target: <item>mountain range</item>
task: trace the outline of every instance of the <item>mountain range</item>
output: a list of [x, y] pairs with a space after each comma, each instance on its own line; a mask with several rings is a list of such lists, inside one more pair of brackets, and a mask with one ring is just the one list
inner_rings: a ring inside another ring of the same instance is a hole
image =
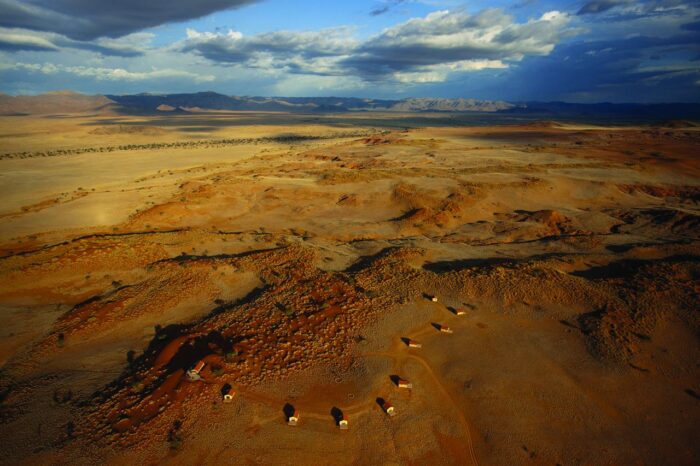
[[531, 115], [540, 115], [544, 117], [571, 116], [649, 117], [663, 119], [679, 118], [700, 119], [700, 104], [627, 104], [605, 103], [588, 104], [557, 102], [511, 102], [468, 99], [424, 98], [411, 98], [396, 100], [344, 97], [265, 97], [231, 96], [213, 92], [166, 94], [147, 93], [124, 95], [86, 95], [66, 90], [33, 96], [0, 94], [0, 115], [21, 115], [75, 113], [132, 114], [154, 114], [171, 112], [240, 111], [314, 113], [327, 113], [361, 111], [403, 112], [500, 113]]

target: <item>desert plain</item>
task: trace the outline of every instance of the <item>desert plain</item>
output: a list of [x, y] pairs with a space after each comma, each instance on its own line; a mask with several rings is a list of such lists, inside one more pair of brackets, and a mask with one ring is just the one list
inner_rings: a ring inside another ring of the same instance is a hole
[[[236, 112], [192, 112], [142, 116], [91, 114], [0, 116], [0, 464], [122, 464], [621, 465], [700, 464], [700, 205], [700, 126], [686, 121], [618, 125], [526, 119], [471, 121], [437, 114], [349, 113], [333, 115]], [[186, 373], [201, 361], [200, 380], [189, 380]], [[294, 410], [300, 415], [296, 427], [286, 424]], [[385, 410], [387, 400], [396, 409], [392, 417]], [[338, 428], [344, 416], [349, 429]]]

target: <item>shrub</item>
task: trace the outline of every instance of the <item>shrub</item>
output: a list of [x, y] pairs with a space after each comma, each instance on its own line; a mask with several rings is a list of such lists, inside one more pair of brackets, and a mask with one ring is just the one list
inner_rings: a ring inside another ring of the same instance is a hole
[[135, 378], [135, 379], [131, 381], [129, 385], [131, 389], [135, 392], [139, 392], [145, 388], [143, 381], [139, 378]]

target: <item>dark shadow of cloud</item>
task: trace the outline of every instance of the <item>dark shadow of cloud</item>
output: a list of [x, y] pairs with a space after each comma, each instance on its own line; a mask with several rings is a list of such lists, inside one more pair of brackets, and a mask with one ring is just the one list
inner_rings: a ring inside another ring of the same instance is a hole
[[103, 0], [0, 0], [0, 27], [19, 28], [59, 33], [72, 39], [84, 41], [104, 37], [119, 37], [148, 28], [171, 22], [177, 22], [202, 17], [217, 11], [244, 6], [259, 1], [252, 0]]

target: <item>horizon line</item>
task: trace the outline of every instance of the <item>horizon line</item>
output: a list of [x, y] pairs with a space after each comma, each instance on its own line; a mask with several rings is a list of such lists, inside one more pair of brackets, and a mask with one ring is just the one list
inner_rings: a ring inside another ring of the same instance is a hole
[[521, 100], [487, 99], [472, 97], [425, 97], [409, 96], [398, 99], [394, 98], [370, 97], [342, 96], [333, 95], [329, 96], [309, 95], [302, 96], [278, 95], [259, 95], [225, 94], [221, 92], [210, 90], [203, 90], [184, 92], [152, 92], [146, 91], [134, 93], [91, 93], [78, 91], [70, 89], [58, 89], [35, 94], [27, 93], [11, 93], [0, 90], [0, 94], [12, 97], [37, 97], [54, 94], [68, 93], [86, 96], [136, 96], [141, 95], [164, 96], [211, 93], [226, 97], [257, 98], [273, 99], [275, 98], [336, 99], [374, 100], [398, 102], [415, 99], [440, 100], [472, 100], [482, 102], [501, 102], [513, 104], [542, 103], [559, 103], [577, 105], [642, 105], [646, 106], [657, 105], [700, 105], [700, 101], [692, 102], [667, 101], [663, 102], [635, 102], [629, 101], [619, 102], [607, 101], [585, 102], [558, 100]]

